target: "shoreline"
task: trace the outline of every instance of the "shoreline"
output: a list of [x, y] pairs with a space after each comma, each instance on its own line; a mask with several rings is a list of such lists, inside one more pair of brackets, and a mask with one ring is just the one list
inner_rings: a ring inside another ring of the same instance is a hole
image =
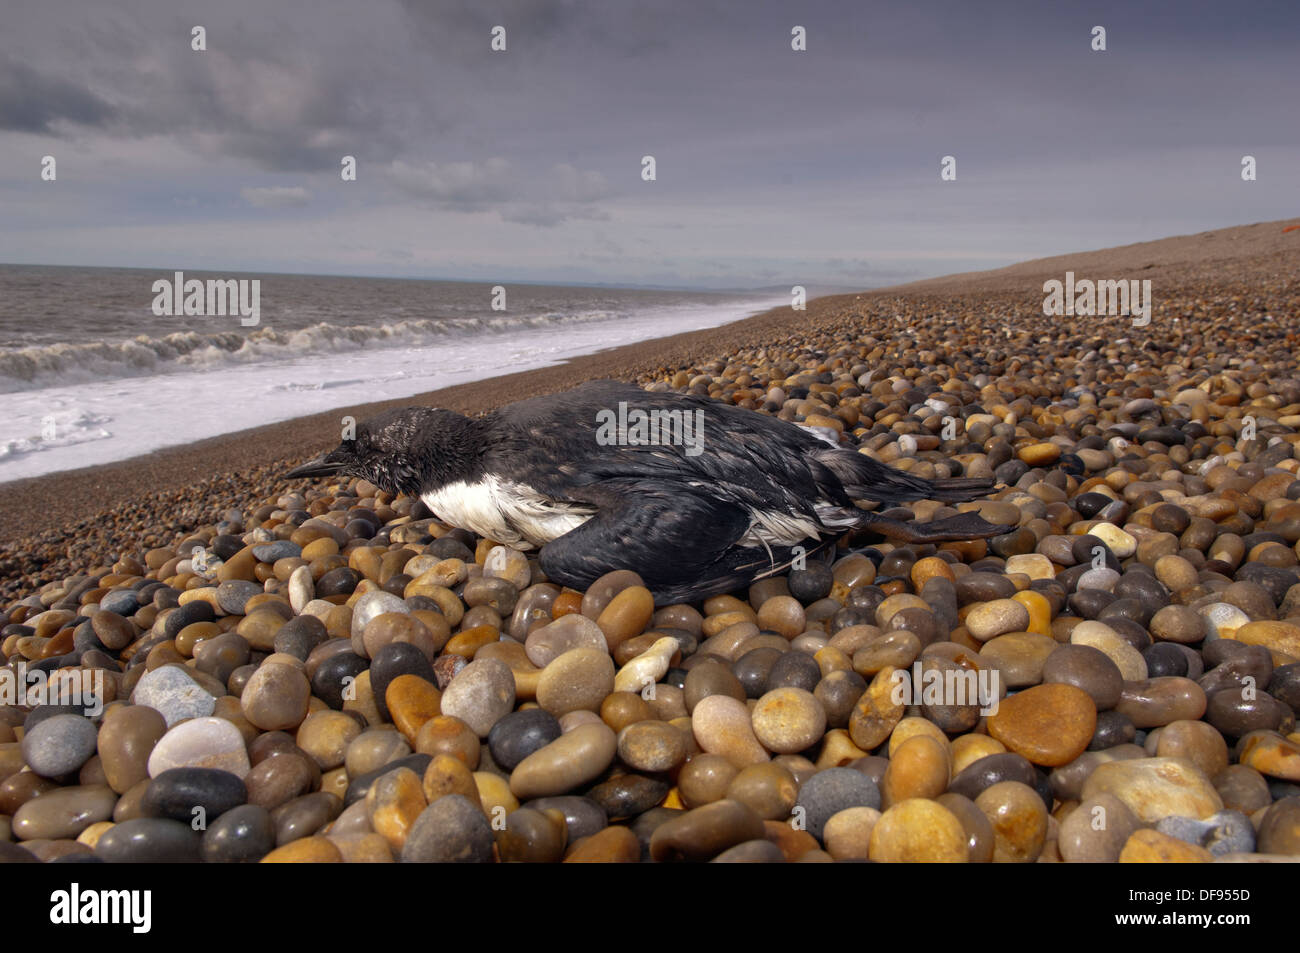
[[[672, 363], [694, 360], [696, 355], [735, 345], [737, 332], [758, 322], [765, 330], [783, 317], [807, 313], [777, 307], [713, 327], [614, 346], [560, 360], [554, 364], [453, 385], [400, 398], [340, 406], [330, 410], [167, 447], [130, 458], [0, 483], [0, 523], [10, 528], [10, 539], [22, 538], [51, 523], [73, 523], [125, 501], [143, 485], [154, 491], [173, 489], [217, 472], [284, 461], [316, 454], [332, 443], [340, 415], [350, 414], [361, 420], [390, 408], [411, 405], [435, 406], [468, 414], [482, 413], [521, 399], [552, 393], [601, 377], [642, 377]], [[30, 501], [38, 495], [44, 499], [40, 513], [33, 512]]]

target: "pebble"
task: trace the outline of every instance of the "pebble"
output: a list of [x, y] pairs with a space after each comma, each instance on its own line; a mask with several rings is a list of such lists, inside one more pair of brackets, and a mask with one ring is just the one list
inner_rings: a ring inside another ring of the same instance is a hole
[[927, 735], [913, 735], [894, 748], [891, 741], [889, 764], [880, 783], [881, 803], [886, 807], [912, 797], [936, 798], [946, 790], [949, 784], [950, 760], [946, 738], [941, 741]]
[[785, 857], [779, 846], [767, 839], [758, 839], [741, 843], [723, 852], [713, 859], [710, 863], [785, 863]]
[[1057, 647], [1044, 662], [1042, 670], [1042, 682], [1071, 685], [1084, 691], [1091, 697], [1097, 709], [1103, 711], [1113, 708], [1119, 701], [1124, 688], [1124, 677], [1112, 659], [1103, 652], [1091, 646], [1079, 644], [1064, 644]]
[[573, 844], [564, 858], [564, 863], [634, 863], [640, 861], [642, 854], [642, 845], [636, 834], [627, 828], [619, 826], [606, 828]]
[[707, 695], [696, 705], [691, 716], [691, 727], [696, 742], [702, 751], [724, 757], [738, 769], [769, 760], [770, 756], [756, 736], [748, 707], [744, 702], [728, 695]]
[[882, 814], [878, 810], [867, 807], [855, 807], [840, 811], [827, 820], [824, 829], [824, 839], [827, 853], [837, 861], [854, 860], [860, 861], [869, 859], [871, 832]]
[[602, 722], [580, 725], [524, 758], [510, 775], [510, 791], [518, 799], [540, 798], [564, 794], [582, 786], [600, 775], [612, 762], [616, 752], [617, 738], [613, 731]]
[[[676, 727], [665, 722], [653, 720], [645, 720], [626, 725], [619, 734], [617, 740], [617, 754], [622, 762], [635, 770], [657, 773], [669, 772], [684, 762], [688, 753], [686, 734]], [[498, 765], [502, 763], [500, 758], [496, 758]], [[558, 723], [555, 731], [558, 736]]]
[[[558, 718], [570, 712], [580, 710], [597, 711], [604, 698], [615, 690], [615, 666], [607, 651], [588, 648], [579, 648], [568, 651], [551, 661], [542, 671], [536, 687], [536, 701], [542, 708]], [[457, 679], [464, 678], [464, 672]]]
[[[533, 808], [521, 807], [506, 816], [504, 829], [496, 831], [496, 844], [500, 861], [504, 863], [555, 863], [563, 859], [568, 840], [567, 826], [561, 811], [544, 812]], [[638, 842], [638, 860], [640, 851]]]
[[1240, 740], [1238, 747], [1240, 764], [1253, 768], [1267, 777], [1300, 783], [1300, 744], [1273, 731], [1260, 730], [1251, 732]]
[[206, 863], [256, 863], [275, 848], [275, 828], [269, 811], [258, 805], [245, 804], [230, 809], [211, 822], [202, 834], [201, 857]]
[[264, 856], [259, 863], [343, 863], [343, 857], [338, 847], [325, 836], [308, 836], [302, 839], [282, 845]]
[[614, 691], [623, 692], [640, 692], [648, 686], [656, 684], [667, 672], [674, 656], [680, 652], [681, 644], [676, 638], [665, 637], [657, 640], [648, 648], [626, 663], [615, 676], [613, 687]]
[[723, 799], [685, 812], [661, 825], [655, 830], [650, 840], [650, 858], [657, 863], [707, 860], [740, 843], [765, 838], [765, 829], [761, 819], [747, 806], [737, 801]]
[[137, 683], [131, 698], [133, 704], [147, 706], [156, 710], [162, 715], [169, 728], [186, 719], [211, 716], [217, 701], [180, 667], [173, 665], [165, 665], [144, 674]]
[[[394, 852], [401, 852], [412, 827], [427, 805], [422, 778], [408, 768], [403, 767], [388, 772], [377, 778], [367, 791], [364, 801], [371, 830], [385, 838]], [[460, 764], [453, 759], [449, 759], [454, 764]]]
[[1021, 688], [1036, 685], [1043, 681], [1044, 666], [1047, 661], [1061, 646], [1050, 636], [1026, 631], [997, 636], [984, 643], [979, 653], [980, 657], [991, 662], [1000, 674], [1003, 684], [1011, 688]]
[[1148, 677], [1147, 667], [1141, 653], [1109, 626], [1101, 622], [1089, 620], [1078, 624], [1070, 633], [1069, 640], [1071, 644], [1088, 646], [1097, 649], [1110, 658], [1126, 681], [1137, 681]]
[[1032, 763], [1050, 767], [1067, 764], [1085, 751], [1096, 729], [1096, 705], [1085, 691], [1068, 684], [1052, 683], [1030, 688], [1002, 700], [997, 711], [988, 717], [988, 730], [990, 735]]
[[1120, 854], [1119, 863], [1186, 863], [1213, 862], [1213, 856], [1206, 849], [1185, 842], [1152, 829], [1144, 828], [1136, 831], [1130, 836]]
[[758, 700], [751, 713], [753, 732], [757, 739], [768, 751], [778, 754], [793, 754], [807, 749], [821, 739], [826, 730], [826, 713], [818, 699], [810, 692], [800, 688], [784, 687], [767, 692]]
[[[461, 794], [476, 803], [480, 803], [487, 810], [487, 795], [480, 788], [477, 778], [497, 777], [470, 771], [467, 765], [452, 755], [439, 753], [430, 760], [420, 780], [424, 803], [431, 803], [448, 794]], [[407, 769], [400, 768], [390, 774], [398, 774]], [[424, 807], [422, 803], [417, 811]]]
[[641, 633], [650, 622], [654, 612], [654, 599], [648, 589], [640, 585], [631, 585], [614, 596], [596, 618], [596, 623], [604, 634], [609, 652], [613, 652], [620, 643]]
[[858, 748], [868, 751], [877, 747], [887, 739], [903, 715], [904, 707], [900, 698], [896, 700], [895, 687], [901, 687], [895, 677], [895, 673], [901, 671], [901, 679], [908, 679], [907, 673], [892, 666], [886, 666], [877, 673], [859, 699], [850, 716], [848, 730], [852, 741]]
[[1202, 617], [1207, 639], [1233, 638], [1237, 629], [1249, 623], [1250, 619], [1242, 610], [1233, 605], [1223, 602], [1216, 602], [1200, 608], [1198, 612]]
[[[494, 724], [514, 709], [516, 699], [514, 675], [508, 665], [496, 659], [481, 659], [468, 663], [449, 683], [441, 698], [441, 712], [465, 723], [479, 739], [486, 738]], [[612, 682], [612, 661], [610, 667]]]
[[725, 797], [735, 800], [747, 805], [764, 820], [783, 820], [789, 818], [798, 796], [799, 784], [789, 769], [776, 761], [746, 767], [736, 774], [726, 788]]
[[[228, 772], [241, 779], [247, 775], [251, 767], [243, 737], [237, 727], [226, 718], [204, 717], [183, 722], [170, 729], [154, 745], [147, 760], [148, 776], [155, 777], [171, 769], [188, 767], [217, 769]], [[103, 732], [101, 732], [101, 757], [103, 753]]]
[[1261, 645], [1273, 652], [1289, 657], [1292, 662], [1300, 660], [1300, 626], [1278, 621], [1252, 621], [1236, 629], [1232, 635], [1232, 639], [1249, 645]]
[[216, 599], [222, 611], [230, 615], [245, 615], [247, 603], [254, 597], [263, 593], [263, 588], [256, 583], [242, 580], [231, 580], [220, 583], [216, 590]]
[[1111, 794], [1123, 802], [1142, 823], [1153, 823], [1171, 815], [1203, 819], [1223, 810], [1222, 801], [1212, 784], [1191, 762], [1178, 758], [1161, 758], [1157, 757], [1108, 762], [1098, 765], [1083, 784], [1082, 798], [1086, 800], [1104, 793]]
[[1083, 800], [1060, 824], [1058, 847], [1062, 859], [1068, 862], [1085, 863], [1116, 863], [1131, 834], [1138, 829], [1140, 822], [1133, 812], [1123, 801], [1111, 794], [1103, 792]]
[[[154, 708], [142, 705], [113, 706], [106, 712], [98, 736], [97, 748], [107, 783], [115, 791], [122, 794], [149, 776], [148, 765], [154, 749], [169, 730], [162, 714]], [[239, 743], [242, 751], [244, 746], [241, 735]]]
[[538, 798], [528, 802], [526, 807], [543, 812], [557, 811], [562, 816], [566, 827], [568, 841], [573, 842], [591, 835], [606, 827], [608, 822], [604, 813], [596, 803], [589, 798], [569, 795]]
[[282, 846], [320, 833], [329, 822], [338, 816], [343, 806], [341, 799], [333, 793], [322, 791], [315, 791], [297, 797], [272, 810], [271, 816], [276, 828], [277, 845]]
[[1150, 633], [1155, 639], [1185, 644], [1194, 644], [1202, 641], [1207, 635], [1204, 617], [1192, 607], [1180, 605], [1169, 605], [1160, 609], [1153, 615], [1149, 624]]
[[28, 800], [17, 809], [11, 820], [13, 836], [23, 840], [75, 838], [90, 825], [111, 819], [117, 800], [117, 794], [105, 785], [75, 785], [55, 789]]
[[1164, 818], [1157, 822], [1155, 830], [1163, 834], [1206, 849], [1216, 857], [1235, 852], [1251, 853], [1255, 848], [1255, 830], [1249, 818], [1238, 811], [1225, 810], [1201, 820], [1176, 815]]
[[91, 616], [92, 629], [99, 640], [107, 649], [118, 651], [137, 640], [137, 631], [130, 621], [117, 612], [107, 607], [101, 601], [101, 608]]
[[1174, 676], [1160, 677], [1127, 682], [1114, 710], [1129, 717], [1138, 729], [1148, 729], [1162, 726], [1178, 720], [1197, 720], [1205, 713], [1207, 702], [1205, 692], [1196, 682], [1186, 678]]
[[1033, 765], [1019, 754], [1011, 752], [999, 752], [982, 757], [967, 765], [953, 777], [947, 787], [947, 791], [964, 796], [973, 802], [983, 790], [1000, 782], [1017, 781], [1030, 786], [1036, 784], [1036, 773]]
[[1167, 724], [1160, 730], [1155, 749], [1156, 757], [1184, 758], [1197, 767], [1205, 777], [1213, 779], [1229, 767], [1229, 751], [1223, 736], [1211, 726], [1202, 721], [1180, 720]]
[[539, 708], [513, 712], [504, 716], [493, 725], [488, 735], [488, 743], [494, 762], [505, 771], [512, 771], [526, 758], [561, 736], [560, 724], [553, 714]]
[[[386, 613], [406, 613], [410, 611], [404, 600], [396, 595], [381, 590], [365, 592], [353, 605], [350, 626], [350, 634], [356, 644], [359, 637], [363, 635], [368, 624], [375, 618]], [[318, 595], [321, 588], [318, 582]]]
[[94, 848], [94, 854], [108, 863], [177, 863], [194, 862], [200, 859], [202, 836], [188, 824], [165, 818], [137, 818], [120, 822], [100, 836]]
[[905, 800], [888, 808], [874, 824], [869, 841], [869, 856], [871, 860], [884, 863], [966, 863], [969, 858], [968, 838], [964, 827], [956, 815], [935, 801], [917, 798]]
[[24, 736], [21, 744], [24, 761], [36, 774], [46, 777], [56, 778], [78, 770], [97, 750], [97, 733], [95, 725], [87, 718], [80, 715], [62, 714], [43, 720]]
[[661, 803], [669, 791], [668, 783], [637, 774], [623, 774], [611, 778], [589, 789], [586, 795], [598, 804], [610, 820], [618, 820], [634, 818]]
[[240, 697], [241, 711], [251, 724], [265, 731], [296, 729], [307, 716], [311, 697], [311, 686], [305, 673], [293, 665], [267, 662], [257, 668], [248, 681]]
[[795, 812], [802, 812], [804, 829], [820, 842], [823, 838], [825, 824], [834, 814], [851, 807], [881, 808], [881, 793], [875, 782], [860, 772], [846, 767], [833, 767], [816, 773], [800, 787]]
[[229, 810], [247, 801], [247, 789], [242, 780], [233, 774], [218, 769], [197, 767], [177, 767], [161, 772], [149, 782], [141, 801], [141, 813], [147, 817], [165, 817], [193, 825], [197, 822], [204, 826]]
[[525, 649], [529, 660], [539, 667], [544, 668], [552, 661], [566, 652], [579, 648], [589, 648], [607, 652], [608, 648], [603, 632], [594, 621], [579, 613], [570, 613], [530, 632], [525, 642]]
[[1006, 562], [1005, 570], [1008, 575], [1015, 574], [1026, 574], [1031, 579], [1055, 579], [1055, 570], [1050, 559], [1045, 555], [1037, 553], [1031, 553], [1011, 556]]
[[400, 674], [389, 683], [384, 694], [385, 706], [394, 725], [410, 741], [414, 742], [424, 724], [441, 713], [442, 694], [431, 681], [414, 674]]
[[993, 863], [1027, 863], [1036, 861], [1043, 849], [1048, 829], [1048, 814], [1042, 798], [1031, 786], [1015, 781], [1003, 781], [985, 788], [975, 799], [975, 804], [989, 821], [994, 833]]
[[965, 618], [965, 625], [971, 636], [978, 641], [985, 642], [997, 636], [1010, 632], [1025, 631], [1030, 623], [1029, 610], [1019, 602], [1008, 598], [981, 603], [975, 606]]
[[410, 827], [401, 850], [401, 860], [406, 863], [486, 863], [492, 860], [493, 834], [487, 819], [478, 805], [458, 794], [451, 794], [440, 798], [425, 808]]
[[314, 767], [305, 756], [292, 752], [285, 751], [274, 753], [256, 763], [244, 778], [248, 794], [248, 801], [272, 810], [309, 790], [315, 783]]
[[1266, 854], [1295, 855], [1300, 854], [1300, 796], [1293, 795], [1278, 800], [1268, 808], [1260, 820], [1257, 835], [1257, 851]]
[[1276, 730], [1286, 725], [1294, 725], [1294, 712], [1289, 706], [1265, 692], [1251, 693], [1252, 697], [1237, 689], [1225, 689], [1212, 694], [1206, 703], [1205, 720], [1225, 737], [1238, 738], [1257, 730]]
[[1100, 522], [1092, 526], [1088, 532], [1102, 541], [1115, 557], [1121, 560], [1133, 555], [1137, 549], [1137, 541], [1133, 536], [1110, 523]]

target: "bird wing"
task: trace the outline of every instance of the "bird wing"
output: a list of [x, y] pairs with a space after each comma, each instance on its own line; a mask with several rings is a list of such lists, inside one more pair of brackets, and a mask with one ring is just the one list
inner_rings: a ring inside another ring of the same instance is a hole
[[[707, 398], [655, 392], [612, 381], [595, 381], [561, 394], [518, 402], [498, 410], [497, 442], [488, 452], [534, 478], [535, 489], [559, 499], [579, 499], [583, 489], [623, 479], [672, 481], [679, 486], [704, 486], [716, 497], [760, 512], [787, 512], [814, 519], [816, 504], [829, 500], [844, 507], [852, 505], [835, 473], [817, 458], [828, 447], [817, 437], [785, 421]], [[618, 430], [612, 443], [602, 436], [597, 415], [604, 411], [617, 415], [620, 402], [633, 410], [702, 414], [697, 446], [662, 441], [652, 446], [633, 446], [625, 429]]]
[[616, 480], [574, 491], [598, 510], [587, 522], [542, 547], [539, 557], [540, 566], [547, 576], [568, 586], [584, 590], [603, 574], [618, 568], [634, 568], [655, 594], [703, 582], [719, 575], [715, 566], [749, 527], [750, 516], [742, 507], [671, 481]]

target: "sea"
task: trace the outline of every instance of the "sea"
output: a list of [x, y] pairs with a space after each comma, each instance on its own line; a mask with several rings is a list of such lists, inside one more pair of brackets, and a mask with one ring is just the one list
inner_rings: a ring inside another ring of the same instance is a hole
[[619, 345], [724, 324], [790, 301], [771, 292], [727, 293], [362, 277], [183, 272], [183, 280], [245, 280], [246, 305], [257, 280], [257, 323], [239, 314], [168, 314], [171, 294], [160, 294], [158, 282], [176, 283], [175, 271], [0, 264], [0, 482], [127, 459], [159, 449], [318, 412], [409, 396], [443, 387], [554, 364]]

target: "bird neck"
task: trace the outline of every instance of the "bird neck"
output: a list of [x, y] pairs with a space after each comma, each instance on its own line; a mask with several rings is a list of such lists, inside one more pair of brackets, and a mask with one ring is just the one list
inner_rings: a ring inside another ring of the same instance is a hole
[[448, 419], [440, 422], [440, 426], [428, 433], [417, 449], [416, 457], [420, 478], [419, 493], [426, 493], [459, 481], [472, 482], [481, 477], [484, 468], [482, 459], [488, 436], [485, 422], [479, 419], [448, 415]]

